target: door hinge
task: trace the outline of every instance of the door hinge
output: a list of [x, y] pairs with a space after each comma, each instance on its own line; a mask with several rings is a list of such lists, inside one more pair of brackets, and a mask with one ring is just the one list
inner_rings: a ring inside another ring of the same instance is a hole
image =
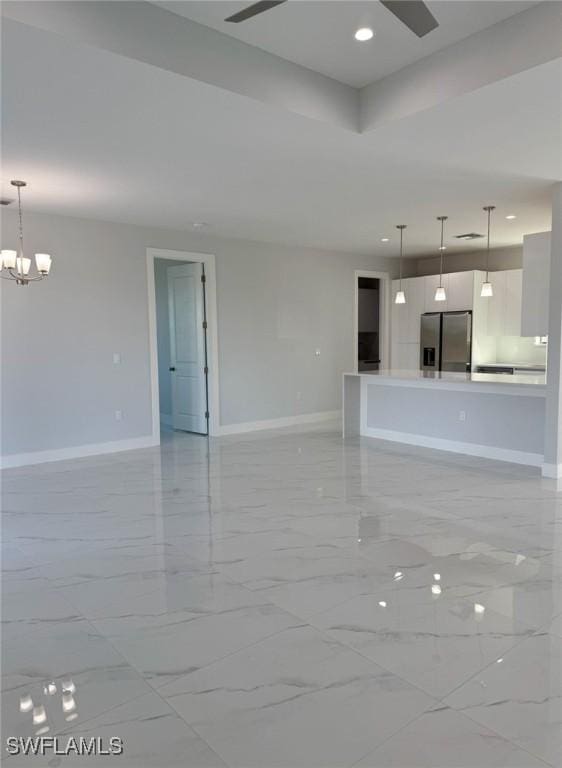
[[205, 417], [208, 421], [210, 415], [209, 411], [206, 411], [205, 413]]
[[205, 366], [204, 369], [204, 374], [208, 374], [209, 371], [208, 366]]
[[203, 321], [202, 325], [203, 329], [207, 330], [207, 321]]
[[202, 283], [206, 283], [206, 278], [205, 274], [202, 274], [201, 277], [201, 281]]

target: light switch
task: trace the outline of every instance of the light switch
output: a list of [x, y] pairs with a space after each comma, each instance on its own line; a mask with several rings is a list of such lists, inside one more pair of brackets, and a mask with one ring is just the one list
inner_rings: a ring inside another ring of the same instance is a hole
[[123, 417], [122, 411], [120, 410], [116, 410], [115, 413], [115, 420], [117, 421], [121, 421]]
[[113, 355], [113, 364], [117, 365], [121, 363], [121, 354], [118, 352], [114, 352]]
[[316, 348], [315, 350], [315, 354], [316, 356], [320, 356], [321, 352], [320, 348]]

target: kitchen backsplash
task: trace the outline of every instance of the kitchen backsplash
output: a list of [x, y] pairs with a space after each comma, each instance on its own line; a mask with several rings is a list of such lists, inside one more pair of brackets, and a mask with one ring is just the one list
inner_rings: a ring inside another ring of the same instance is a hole
[[546, 365], [546, 345], [542, 346], [536, 345], [534, 337], [524, 337], [498, 336], [496, 339], [496, 362], [501, 363], [525, 363]]

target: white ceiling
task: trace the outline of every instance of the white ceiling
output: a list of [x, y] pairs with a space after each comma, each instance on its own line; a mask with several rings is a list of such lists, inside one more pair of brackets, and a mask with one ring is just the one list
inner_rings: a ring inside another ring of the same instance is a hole
[[[464, 38], [528, 8], [538, 3], [519, 0], [439, 0], [427, 3], [440, 26], [420, 40], [376, 0], [357, 2], [350, 0], [293, 0], [239, 24], [225, 23], [224, 18], [251, 4], [253, 0], [230, 2], [211, 0], [188, 2], [182, 0], [169, 0], [155, 3], [168, 10], [220, 31], [247, 43], [355, 87], [361, 87]], [[356, 28], [369, 25], [375, 32], [375, 37], [367, 43], [358, 43], [353, 36]]]
[[[449, 215], [448, 234], [484, 230], [483, 204], [495, 204], [494, 245], [518, 244], [523, 234], [550, 228], [550, 185], [562, 176], [560, 94], [562, 78], [560, 61], [540, 66], [364, 135], [347, 131], [130, 59], [10, 21], [3, 22], [3, 161], [2, 196], [11, 196], [10, 178], [21, 177], [31, 182], [25, 201], [30, 209], [115, 221], [187, 229], [196, 220], [210, 223], [208, 231], [216, 235], [325, 248], [349, 252], [396, 255], [395, 224], [407, 223], [407, 254], [434, 253], [438, 235], [437, 214]], [[466, 245], [449, 240], [449, 247], [466, 251]], [[512, 223], [504, 218], [511, 212], [518, 216]], [[385, 235], [392, 239], [386, 246], [379, 241]]]

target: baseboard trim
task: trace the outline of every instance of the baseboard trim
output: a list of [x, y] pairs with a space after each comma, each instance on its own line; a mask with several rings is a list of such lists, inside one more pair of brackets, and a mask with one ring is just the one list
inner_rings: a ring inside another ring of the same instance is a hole
[[542, 477], [557, 479], [562, 478], [562, 464], [542, 463]]
[[2, 469], [6, 469], [66, 460], [139, 449], [159, 445], [159, 440], [155, 440], [153, 435], [135, 438], [66, 448], [2, 456], [0, 465]]
[[543, 455], [541, 454], [501, 448], [426, 436], [370, 427], [364, 427], [361, 434], [368, 437], [433, 449], [468, 455], [495, 460], [538, 467], [543, 467], [544, 473]]
[[240, 423], [220, 426], [215, 434], [218, 436], [223, 436], [272, 429], [315, 423], [337, 419], [341, 417], [341, 410], [329, 411], [312, 413], [261, 421]]

